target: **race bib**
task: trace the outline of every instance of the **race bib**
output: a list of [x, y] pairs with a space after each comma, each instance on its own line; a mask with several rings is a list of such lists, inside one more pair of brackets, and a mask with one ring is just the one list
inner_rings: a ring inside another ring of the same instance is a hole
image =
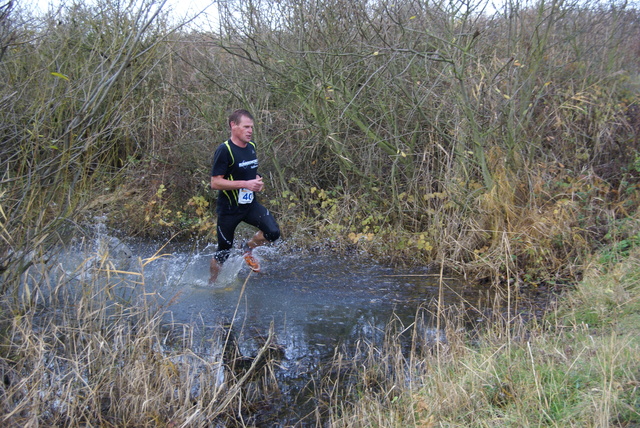
[[244, 188], [243, 188], [239, 190], [238, 199], [238, 203], [241, 204], [249, 204], [253, 201], [254, 197], [254, 192]]

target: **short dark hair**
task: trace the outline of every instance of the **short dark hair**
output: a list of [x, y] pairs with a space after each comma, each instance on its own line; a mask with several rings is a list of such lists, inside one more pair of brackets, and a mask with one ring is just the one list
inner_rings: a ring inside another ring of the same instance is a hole
[[254, 119], [251, 113], [248, 111], [244, 109], [238, 109], [231, 113], [231, 114], [228, 119], [229, 121], [229, 126], [231, 126], [231, 123], [239, 123], [242, 117], [246, 117], [251, 120], [253, 121]]

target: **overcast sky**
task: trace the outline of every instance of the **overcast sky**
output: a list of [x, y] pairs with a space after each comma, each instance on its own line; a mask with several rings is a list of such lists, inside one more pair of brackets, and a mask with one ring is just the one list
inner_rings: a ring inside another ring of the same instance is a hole
[[[215, 5], [211, 4], [216, 0], [168, 0], [164, 9], [171, 8], [176, 18], [183, 18], [186, 16], [191, 17], [204, 10], [204, 11], [210, 15], [215, 15]], [[31, 0], [33, 1], [32, 5], [40, 11], [47, 11], [50, 5], [57, 6], [66, 0]], [[203, 15], [199, 22], [204, 22], [205, 20]], [[22, 0], [26, 3], [30, 3], [29, 0]]]

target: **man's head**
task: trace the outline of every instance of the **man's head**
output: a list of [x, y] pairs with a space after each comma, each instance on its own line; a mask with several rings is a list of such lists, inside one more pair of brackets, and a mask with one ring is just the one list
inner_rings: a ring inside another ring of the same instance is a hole
[[242, 117], [245, 117], [253, 121], [254, 119], [250, 112], [244, 109], [238, 109], [231, 113], [231, 114], [228, 119], [229, 121], [229, 125], [231, 128], [233, 122], [237, 124], [239, 123]]
[[243, 146], [247, 144], [251, 141], [253, 130], [253, 124], [254, 120], [252, 115], [246, 110], [240, 109], [233, 112], [229, 117], [229, 125], [231, 129], [231, 140], [236, 144]]

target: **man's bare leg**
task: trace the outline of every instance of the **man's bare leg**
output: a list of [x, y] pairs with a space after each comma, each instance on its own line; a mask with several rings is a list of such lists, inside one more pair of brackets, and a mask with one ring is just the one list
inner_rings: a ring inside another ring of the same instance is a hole
[[260, 272], [260, 266], [259, 262], [252, 254], [252, 250], [255, 248], [266, 244], [268, 241], [264, 236], [263, 231], [257, 231], [254, 235], [250, 240], [246, 242], [245, 247], [245, 252], [243, 257], [248, 266], [255, 272]]
[[219, 263], [216, 259], [215, 257], [212, 257], [210, 264], [210, 275], [209, 284], [213, 284], [216, 281], [220, 271], [221, 267]]
[[260, 246], [265, 245], [268, 241], [264, 236], [263, 231], [259, 231], [254, 234], [254, 236], [247, 242], [248, 248], [253, 249]]

